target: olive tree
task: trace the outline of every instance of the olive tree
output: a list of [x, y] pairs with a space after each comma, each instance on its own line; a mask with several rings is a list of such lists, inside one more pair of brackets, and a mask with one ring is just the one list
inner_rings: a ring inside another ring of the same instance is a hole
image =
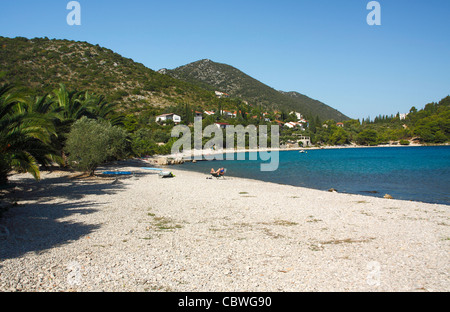
[[118, 159], [124, 157], [127, 144], [127, 135], [125, 130], [116, 126], [112, 126], [108, 121], [88, 119], [87, 117], [83, 117], [72, 125], [71, 129], [67, 139], [65, 149], [68, 156], [68, 161], [71, 167], [86, 172], [93, 175], [96, 168], [103, 163], [109, 160]]

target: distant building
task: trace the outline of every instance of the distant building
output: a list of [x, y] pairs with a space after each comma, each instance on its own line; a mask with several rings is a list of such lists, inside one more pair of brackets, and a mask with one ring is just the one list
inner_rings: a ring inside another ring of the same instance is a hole
[[198, 111], [195, 111], [194, 114], [195, 117], [201, 117], [202, 118], [203, 117], [203, 113]]
[[233, 116], [235, 117], [232, 112], [225, 110], [221, 110], [221, 115], [227, 117], [233, 117]]
[[285, 123], [278, 120], [277, 120], [272, 121], [276, 123], [280, 126], [282, 127], [286, 124]]
[[404, 113], [406, 114], [399, 114], [399, 119], [401, 120], [405, 120], [408, 114], [409, 113]]
[[230, 126], [231, 126], [230, 124], [226, 123], [215, 123], [215, 124], [218, 128], [225, 129]]
[[180, 116], [173, 113], [168, 113], [170, 114], [165, 114], [157, 116], [156, 118], [156, 122], [163, 122], [171, 120], [172, 121], [176, 124], [181, 122], [181, 118]]
[[230, 95], [226, 93], [218, 91], [215, 91], [215, 95], [219, 98], [226, 98], [230, 97]]
[[209, 116], [213, 115], [216, 113], [212, 111], [206, 111], [203, 113]]
[[303, 131], [304, 131], [304, 124], [299, 122], [287, 122], [289, 123], [285, 123], [284, 126], [292, 129], [293, 128], [297, 128]]
[[296, 124], [293, 122], [288, 122], [284, 124], [284, 126], [292, 129], [292, 128], [296, 127]]
[[303, 118], [301, 114], [302, 113], [292, 111], [291, 113], [290, 111], [290, 114], [295, 115], [298, 121], [299, 121]]
[[298, 143], [302, 143], [302, 146], [305, 147], [306, 147], [311, 145], [311, 141], [310, 137], [303, 136], [299, 135], [296, 135], [300, 137], [297, 140]]
[[340, 122], [335, 125], [338, 127], [342, 127], [343, 129], [344, 125], [342, 122]]

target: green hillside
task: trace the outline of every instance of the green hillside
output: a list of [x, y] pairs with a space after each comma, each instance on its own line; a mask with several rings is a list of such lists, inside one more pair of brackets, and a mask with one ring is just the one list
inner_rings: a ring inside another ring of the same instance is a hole
[[232, 66], [215, 62], [206, 59], [195, 62], [170, 70], [165, 69], [159, 72], [167, 73], [173, 77], [195, 84], [212, 91], [218, 91], [223, 92], [246, 101], [251, 105], [261, 106], [269, 110], [298, 111], [312, 119], [318, 116], [322, 120], [332, 119], [338, 121], [350, 120], [347, 116], [323, 103], [296, 92], [281, 92], [274, 89], [253, 78]]
[[[26, 39], [21, 37], [13, 38], [0, 37], [0, 72], [6, 72], [4, 82], [25, 88], [32, 93], [52, 92], [61, 82], [70, 90], [85, 90], [106, 96], [107, 101], [117, 103], [120, 111], [137, 113], [148, 107], [162, 112], [169, 107], [186, 104], [199, 109], [215, 109], [220, 106], [229, 109], [236, 109], [236, 104], [245, 101], [251, 106], [267, 110], [298, 111], [310, 118], [319, 116], [321, 120], [333, 119], [337, 121], [342, 121], [350, 119], [336, 110], [320, 102], [298, 93], [294, 96], [289, 93], [283, 93], [269, 87], [229, 65], [221, 64], [206, 60], [199, 61], [176, 69], [157, 72], [118, 54], [109, 49], [85, 42], [81, 42], [43, 38]], [[217, 89], [241, 100], [235, 101], [228, 99], [218, 100], [214, 93]]]
[[18, 37], [13, 39], [0, 37], [0, 72], [6, 72], [5, 82], [25, 88], [32, 92], [50, 92], [59, 87], [59, 83], [64, 83], [69, 90], [86, 90], [105, 95], [108, 101], [118, 103], [121, 109], [127, 111], [139, 111], [146, 106], [165, 107], [182, 103], [187, 104], [201, 106], [208, 104], [215, 99], [214, 93], [193, 85], [156, 72], [139, 63], [124, 57], [106, 48], [84, 42], [78, 42], [66, 40], [51, 40], [44, 38], [27, 39]]

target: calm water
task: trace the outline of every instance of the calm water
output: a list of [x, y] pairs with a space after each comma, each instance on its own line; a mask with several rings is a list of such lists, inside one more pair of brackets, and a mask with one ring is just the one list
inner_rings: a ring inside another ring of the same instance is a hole
[[343, 193], [361, 194], [382, 197], [386, 194], [390, 194], [396, 199], [411, 200], [450, 205], [450, 146], [442, 146], [438, 147], [404, 147], [309, 150], [305, 154], [297, 151], [280, 151], [280, 165], [278, 170], [274, 172], [260, 172], [260, 161], [250, 161], [248, 152], [245, 160], [223, 161], [206, 161], [181, 165], [182, 169], [208, 173], [212, 167], [216, 169], [220, 167], [227, 167], [227, 175], [254, 179], [283, 184], [326, 190], [334, 188]]

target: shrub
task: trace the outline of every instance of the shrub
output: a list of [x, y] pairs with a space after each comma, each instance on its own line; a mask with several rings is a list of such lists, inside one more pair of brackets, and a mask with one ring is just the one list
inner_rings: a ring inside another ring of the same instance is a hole
[[133, 154], [140, 157], [145, 156], [151, 156], [157, 153], [159, 147], [152, 138], [152, 134], [151, 130], [147, 129], [140, 129], [133, 135], [132, 144], [132, 148]]
[[371, 129], [368, 129], [363, 131], [357, 136], [356, 140], [359, 145], [368, 145], [372, 146], [377, 144], [378, 135], [376, 131]]
[[125, 155], [127, 141], [127, 136], [125, 130], [112, 126], [108, 121], [99, 121], [90, 119], [84, 117], [74, 123], [68, 136], [65, 149], [68, 155], [68, 161], [71, 166], [76, 169], [93, 174], [96, 168], [101, 164], [109, 160], [115, 159], [119, 159]]
[[400, 142], [400, 145], [410, 145], [410, 142], [407, 140], [402, 140], [404, 139], [400, 140], [399, 144]]

